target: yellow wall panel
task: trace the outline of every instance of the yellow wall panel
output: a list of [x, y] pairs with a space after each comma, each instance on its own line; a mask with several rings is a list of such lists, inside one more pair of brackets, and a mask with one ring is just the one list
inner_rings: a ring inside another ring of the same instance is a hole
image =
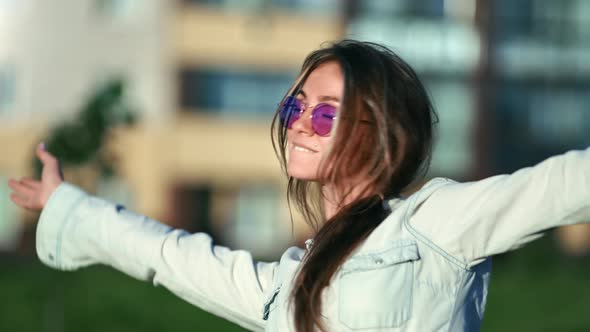
[[298, 69], [307, 53], [320, 47], [323, 42], [341, 38], [342, 32], [338, 21], [328, 17], [320, 17], [296, 15], [288, 15], [282, 12], [272, 12], [258, 15], [223, 12], [194, 6], [190, 6], [183, 10], [177, 12], [172, 31], [176, 55], [182, 64], [193, 65], [252, 65], [274, 69]]

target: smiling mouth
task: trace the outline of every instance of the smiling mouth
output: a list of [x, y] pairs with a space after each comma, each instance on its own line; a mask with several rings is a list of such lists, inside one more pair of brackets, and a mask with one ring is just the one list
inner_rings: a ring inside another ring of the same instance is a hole
[[302, 146], [296, 144], [292, 144], [292, 147], [294, 151], [296, 151], [308, 153], [316, 153], [317, 151], [312, 150]]

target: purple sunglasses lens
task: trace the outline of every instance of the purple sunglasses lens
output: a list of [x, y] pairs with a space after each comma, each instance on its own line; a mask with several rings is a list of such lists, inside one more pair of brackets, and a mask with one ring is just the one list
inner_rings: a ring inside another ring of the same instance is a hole
[[334, 119], [336, 115], [336, 109], [334, 106], [327, 104], [321, 104], [316, 106], [314, 109], [312, 117], [312, 126], [314, 130], [317, 134], [321, 136], [325, 136], [329, 135], [332, 129]]
[[300, 116], [301, 105], [299, 100], [292, 96], [287, 96], [279, 112], [280, 120], [283, 126], [290, 129], [292, 125]]

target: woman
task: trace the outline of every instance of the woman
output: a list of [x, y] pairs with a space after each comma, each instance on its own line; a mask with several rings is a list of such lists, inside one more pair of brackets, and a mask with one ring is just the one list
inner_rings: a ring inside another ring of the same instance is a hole
[[569, 152], [549, 159], [534, 167], [476, 182], [460, 183], [441, 178], [431, 180], [408, 198], [402, 194], [424, 173], [430, 157], [434, 114], [427, 93], [412, 69], [391, 51], [377, 44], [345, 40], [311, 53], [304, 62], [300, 76], [282, 102], [273, 122], [274, 143], [289, 179], [288, 192], [291, 199], [317, 231], [307, 249], [288, 248], [277, 263], [255, 262], [248, 253], [215, 246], [207, 234], [189, 234], [128, 211], [122, 207], [88, 195], [61, 178], [57, 160], [39, 145], [36, 153], [44, 165], [41, 181], [22, 179], [8, 183], [14, 192], [11, 198], [17, 205], [33, 210], [42, 210], [37, 232], [37, 253], [44, 263], [57, 269], [70, 270], [97, 263], [108, 264], [134, 277], [163, 285], [187, 301], [253, 330], [280, 331], [478, 331], [484, 313], [491, 266], [489, 256], [515, 248], [538, 237], [541, 232], [556, 226], [590, 221], [590, 149]]

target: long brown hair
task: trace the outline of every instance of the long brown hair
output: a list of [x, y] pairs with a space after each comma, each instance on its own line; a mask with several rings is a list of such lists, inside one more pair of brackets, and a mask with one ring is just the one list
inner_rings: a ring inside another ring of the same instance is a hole
[[[383, 207], [382, 200], [399, 196], [413, 181], [426, 172], [430, 159], [433, 137], [433, 125], [436, 121], [436, 116], [425, 88], [412, 68], [391, 50], [379, 44], [349, 40], [343, 40], [331, 44], [308, 55], [303, 64], [300, 75], [287, 95], [296, 95], [311, 72], [324, 62], [335, 61], [340, 65], [344, 78], [343, 99], [338, 114], [338, 123], [332, 133], [332, 144], [327, 156], [320, 166], [320, 182], [343, 188], [342, 203], [337, 213], [328, 220], [324, 220], [322, 204], [322, 193], [317, 182], [304, 181], [289, 177], [287, 193], [289, 199], [301, 212], [304, 218], [316, 231], [313, 246], [304, 259], [294, 282], [291, 296], [294, 307], [294, 321], [297, 332], [310, 332], [316, 329], [324, 330], [321, 318], [322, 292], [339, 268], [348, 257], [385, 218], [388, 213]], [[280, 125], [277, 112], [272, 122], [273, 146], [286, 174], [287, 166], [287, 130]], [[361, 185], [361, 190], [351, 195], [351, 185]], [[362, 183], [350, 183], [351, 179], [362, 179]]]

